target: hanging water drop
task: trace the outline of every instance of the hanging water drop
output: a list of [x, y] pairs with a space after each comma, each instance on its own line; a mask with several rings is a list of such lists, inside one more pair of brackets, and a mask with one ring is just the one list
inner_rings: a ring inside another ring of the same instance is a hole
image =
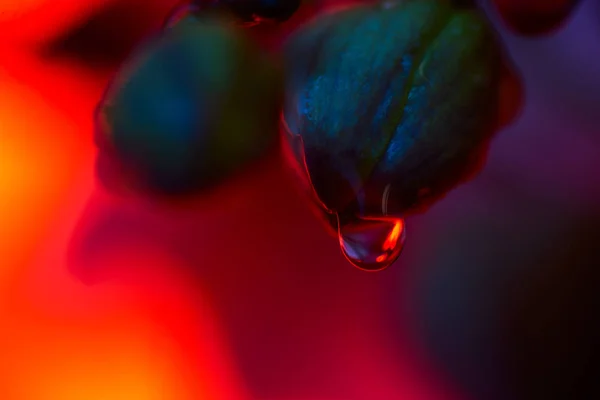
[[403, 250], [406, 237], [404, 220], [400, 218], [368, 218], [356, 218], [338, 222], [338, 232], [340, 247], [345, 257], [357, 268], [367, 271], [379, 271], [388, 267], [396, 261]]

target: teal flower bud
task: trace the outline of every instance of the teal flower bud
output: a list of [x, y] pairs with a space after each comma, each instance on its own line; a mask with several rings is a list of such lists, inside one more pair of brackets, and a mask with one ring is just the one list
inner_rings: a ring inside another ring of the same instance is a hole
[[120, 163], [120, 173], [130, 186], [172, 194], [185, 194], [221, 181], [263, 154], [276, 136], [276, 124], [279, 94], [279, 76], [270, 60], [255, 47], [241, 30], [211, 12], [204, 15], [183, 15], [138, 50], [117, 74], [109, 87], [97, 113], [97, 139], [101, 156], [109, 154]]
[[[469, 176], [477, 168], [500, 121], [501, 83], [505, 70], [501, 46], [486, 19], [476, 9], [456, 7], [443, 0], [408, 0], [357, 6], [319, 17], [296, 33], [286, 46], [286, 96], [283, 118], [288, 134], [286, 138], [294, 152], [293, 163], [300, 165], [320, 205], [331, 215], [342, 235], [344, 226], [355, 226], [356, 219], [383, 220], [389, 217], [399, 218], [425, 208]], [[384, 241], [387, 236], [377, 233], [378, 241]], [[399, 230], [393, 222], [389, 228]]]

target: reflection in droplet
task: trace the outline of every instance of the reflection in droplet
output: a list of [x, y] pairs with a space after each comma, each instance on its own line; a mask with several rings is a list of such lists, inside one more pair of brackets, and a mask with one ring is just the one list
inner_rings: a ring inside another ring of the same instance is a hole
[[[348, 261], [357, 268], [366, 271], [380, 271], [388, 267], [397, 260], [403, 249], [406, 236], [404, 219], [398, 217], [382, 216], [373, 216], [349, 217], [350, 213], [328, 209], [320, 198], [313, 185], [306, 161], [304, 144], [301, 136], [292, 131], [283, 117], [281, 118], [283, 136], [282, 147], [283, 153], [288, 163], [297, 175], [315, 208], [316, 213], [332, 233], [337, 234], [342, 252]], [[360, 212], [364, 195], [357, 190], [358, 207], [355, 212]], [[383, 195], [386, 200], [389, 193], [389, 184]]]
[[368, 218], [354, 218], [347, 221], [340, 221], [338, 233], [340, 246], [345, 257], [357, 268], [368, 271], [379, 271], [388, 267], [397, 260], [403, 249], [406, 237], [404, 220], [400, 218]]

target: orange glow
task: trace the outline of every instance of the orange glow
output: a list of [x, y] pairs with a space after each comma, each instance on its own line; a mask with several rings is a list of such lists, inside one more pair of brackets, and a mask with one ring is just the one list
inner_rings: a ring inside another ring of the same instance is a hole
[[83, 268], [123, 269], [138, 265], [155, 272], [155, 276], [139, 281], [88, 287], [74, 279], [67, 271], [66, 255], [74, 228], [94, 190], [93, 149], [90, 116], [103, 85], [70, 68], [46, 65], [25, 52], [2, 48], [0, 58], [0, 247], [0, 399], [5, 400], [151, 400], [244, 399], [243, 391], [210, 311], [190, 289], [189, 284], [169, 272], [182, 269], [170, 255], [144, 248], [110, 251]]
[[3, 128], [0, 137], [0, 257], [2, 264], [0, 271], [0, 295], [12, 284], [11, 277], [20, 272], [29, 264], [47, 235], [53, 231], [56, 221], [63, 219], [65, 197], [71, 195], [73, 180], [78, 177], [91, 154], [91, 147], [77, 137], [76, 126], [63, 114], [54, 109], [39, 93], [11, 77], [6, 70], [0, 68], [0, 84], [3, 89], [0, 93], [0, 124]]
[[[0, 333], [0, 352], [4, 355], [0, 364], [0, 387], [6, 391], [2, 398], [8, 400], [55, 400], [99, 399], [148, 400], [168, 398], [178, 400], [241, 398], [236, 392], [235, 380], [222, 360], [218, 335], [214, 330], [208, 310], [198, 307], [197, 301], [191, 302], [184, 284], [167, 275], [139, 284], [107, 284], [97, 288], [87, 288], [71, 279], [62, 268], [49, 270], [47, 261], [57, 261], [61, 258], [58, 249], [49, 249], [50, 253], [43, 254], [43, 264], [33, 266], [32, 270], [11, 282], [11, 290], [3, 293], [0, 314], [5, 328]], [[141, 264], [151, 268], [156, 265], [178, 268], [169, 257], [146, 251], [144, 255], [109, 254], [97, 262], [121, 268], [130, 263]], [[191, 351], [197, 357], [189, 357]]]
[[395, 221], [393, 229], [390, 232], [383, 245], [383, 250], [388, 251], [396, 247], [398, 240], [403, 229], [403, 220], [399, 219]]
[[394, 226], [387, 237], [383, 244], [382, 249], [384, 253], [376, 257], [376, 262], [381, 263], [385, 262], [391, 255], [390, 251], [394, 249], [397, 244], [403, 229], [404, 229], [404, 223], [402, 219], [394, 220]]

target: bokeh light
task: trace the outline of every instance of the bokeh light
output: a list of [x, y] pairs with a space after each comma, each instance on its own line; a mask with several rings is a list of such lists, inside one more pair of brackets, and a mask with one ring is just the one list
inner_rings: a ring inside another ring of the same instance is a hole
[[[593, 318], [597, 313], [597, 246], [585, 245], [597, 230], [599, 160], [598, 97], [600, 58], [590, 51], [600, 38], [597, 2], [583, 0], [563, 31], [541, 39], [522, 38], [505, 29], [488, 1], [482, 1], [525, 80], [525, 104], [522, 116], [498, 135], [481, 176], [453, 192], [427, 214], [405, 220], [412, 237], [400, 260], [383, 273], [368, 274], [352, 269], [298, 192], [278, 156], [273, 156], [202, 197], [174, 205], [147, 198], [115, 196], [104, 191], [95, 177], [92, 114], [119, 60], [114, 57], [156, 26], [177, 1], [111, 0], [5, 0], [0, 3], [0, 319], [0, 400], [407, 400], [496, 399], [481, 392], [501, 396], [517, 374], [518, 399], [551, 398], [552, 394], [575, 387], [588, 399], [596, 366], [589, 362], [598, 350]], [[88, 42], [54, 52], [47, 49], [102, 13], [115, 20], [136, 21], [125, 27], [99, 26], [76, 38], [98, 39], [98, 58], [80, 57]], [[325, 3], [338, 6], [338, 0], [305, 2], [301, 11], [283, 31], [291, 29]], [[100, 32], [116, 29], [125, 46], [109, 57]], [[282, 39], [267, 28], [256, 35], [275, 47]], [[558, 332], [549, 338], [538, 332]]]

